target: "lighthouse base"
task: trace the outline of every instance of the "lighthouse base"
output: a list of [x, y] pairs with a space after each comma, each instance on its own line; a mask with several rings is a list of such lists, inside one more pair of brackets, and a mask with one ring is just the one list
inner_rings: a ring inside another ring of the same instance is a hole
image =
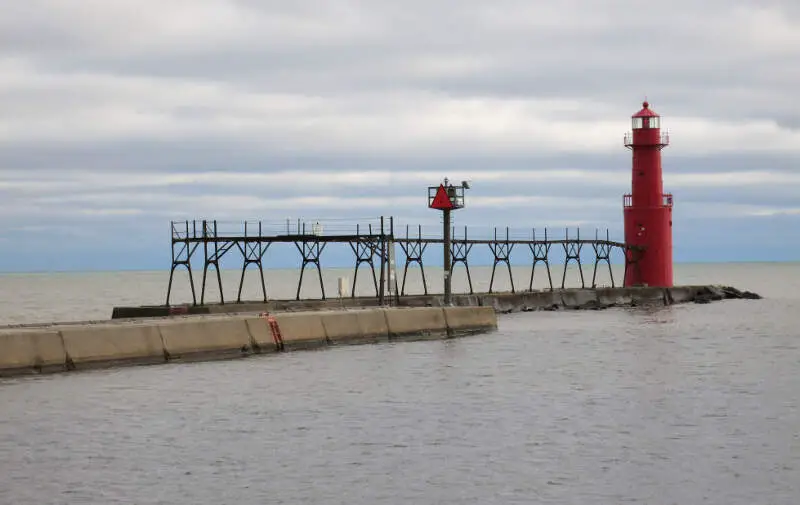
[[665, 205], [656, 207], [624, 207], [625, 243], [632, 246], [639, 246], [644, 249], [639, 251], [627, 250], [625, 282], [626, 287], [636, 286], [673, 287], [672, 236], [672, 205]]

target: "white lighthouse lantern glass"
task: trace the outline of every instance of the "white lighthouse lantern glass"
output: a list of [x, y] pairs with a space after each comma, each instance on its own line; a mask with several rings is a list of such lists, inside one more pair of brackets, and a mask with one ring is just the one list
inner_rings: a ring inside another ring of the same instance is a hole
[[653, 129], [660, 128], [660, 118], [658, 117], [650, 117], [649, 120], [649, 127]]
[[635, 129], [639, 129], [643, 128], [643, 118], [639, 117], [636, 117], [632, 118], [632, 128]]

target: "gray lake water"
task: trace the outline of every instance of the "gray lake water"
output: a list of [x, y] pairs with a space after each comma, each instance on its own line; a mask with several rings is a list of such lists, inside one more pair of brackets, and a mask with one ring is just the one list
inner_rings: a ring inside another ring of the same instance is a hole
[[[163, 365], [1, 380], [0, 390], [0, 504], [348, 504], [547, 503], [570, 504], [796, 504], [800, 502], [800, 264], [733, 264], [729, 265], [676, 265], [676, 283], [722, 283], [759, 292], [767, 299], [648, 309], [529, 313], [500, 316], [498, 332], [461, 339], [354, 346], [228, 361]], [[0, 303], [3, 322], [107, 318], [113, 305], [160, 302], [165, 292], [165, 273], [116, 273], [0, 276]], [[286, 273], [283, 282], [273, 280], [271, 296], [297, 289]], [[487, 268], [477, 276], [489, 282]], [[335, 291], [335, 271], [329, 279]]]

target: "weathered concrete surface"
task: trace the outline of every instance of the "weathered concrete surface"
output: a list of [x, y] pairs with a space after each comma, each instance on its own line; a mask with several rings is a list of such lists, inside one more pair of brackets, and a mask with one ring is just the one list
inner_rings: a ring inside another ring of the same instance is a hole
[[443, 312], [445, 317], [447, 328], [451, 335], [455, 335], [476, 330], [484, 330], [487, 328], [496, 328], [497, 324], [496, 313], [492, 307], [446, 307]]
[[364, 340], [374, 342], [387, 340], [389, 336], [388, 324], [385, 310], [375, 311], [377, 310], [361, 310], [356, 311], [359, 328]]
[[360, 326], [357, 313], [353, 311], [320, 311], [320, 317], [321, 323], [324, 330], [323, 336], [333, 343], [337, 343], [350, 340], [359, 340], [363, 339], [363, 333]]
[[163, 347], [169, 359], [174, 360], [204, 359], [209, 356], [240, 355], [246, 355], [252, 352], [251, 338], [245, 319], [241, 317], [229, 317], [231, 318], [166, 320], [159, 321], [157, 327], [161, 334], [163, 341]]
[[[98, 322], [33, 325], [24, 328], [13, 326], [0, 328], [0, 376], [49, 371], [64, 371], [88, 367], [167, 362], [175, 360], [199, 360], [244, 357], [254, 354], [274, 353], [279, 350], [267, 319], [258, 313], [187, 316]], [[496, 312], [491, 308], [421, 307], [417, 308], [382, 308], [329, 311], [286, 312], [274, 314], [284, 343], [283, 350], [323, 347], [332, 344], [348, 344], [379, 341], [391, 338], [428, 338], [462, 334], [466, 331], [489, 331], [497, 327]]]
[[747, 291], [741, 291], [735, 288], [722, 286], [679, 286], [671, 288], [643, 287], [584, 289], [571, 289], [515, 293], [470, 295], [454, 298], [454, 305], [466, 305], [491, 306], [499, 313], [508, 313], [520, 311], [555, 310], [600, 310], [615, 307], [630, 307], [650, 305], [668, 305], [693, 302], [698, 303], [731, 299], [760, 299], [760, 295]]
[[396, 338], [409, 335], [428, 336], [441, 336], [447, 334], [447, 324], [443, 309], [438, 307], [419, 307], [415, 308], [403, 308], [385, 311], [388, 328], [389, 338]]
[[68, 362], [61, 335], [58, 331], [38, 330], [21, 330], [13, 333], [0, 334], [0, 375], [15, 375], [20, 373], [58, 371], [66, 370]]
[[[275, 317], [278, 323], [286, 349], [297, 349], [313, 347], [318, 347], [328, 343], [327, 334], [322, 322], [322, 318], [319, 311], [312, 312], [292, 313], [276, 313]], [[351, 330], [356, 333], [359, 329], [355, 327]]]
[[[472, 294], [453, 295], [452, 306], [492, 306], [497, 312], [504, 313], [521, 311], [571, 309], [596, 310], [614, 307], [695, 302], [700, 303], [729, 299], [750, 299], [761, 298], [757, 294], [724, 286], [678, 286], [670, 288], [647, 287], [582, 289], [562, 289], [512, 293]], [[116, 307], [111, 318], [161, 317], [169, 315], [169, 311], [196, 314], [229, 313], [260, 311], [285, 312], [350, 308], [364, 308], [377, 306], [377, 300], [373, 297], [299, 301], [283, 300], [274, 300], [266, 303], [256, 302], [220, 304], [193, 307], [188, 305], [178, 306]], [[442, 295], [413, 295], [386, 302], [399, 307], [443, 307]]]
[[279, 352], [278, 346], [275, 340], [266, 318], [254, 315], [245, 319], [245, 323], [250, 334], [253, 351], [259, 354]]
[[[402, 298], [400, 307], [362, 308], [376, 300], [365, 299], [304, 302], [300, 304], [289, 302], [254, 303], [192, 308], [192, 310], [213, 310], [217, 314], [195, 315], [166, 315], [176, 307], [131, 308], [127, 314], [155, 314], [163, 309], [164, 315], [133, 319], [120, 319], [102, 322], [81, 322], [7, 326], [0, 328], [0, 375], [67, 370], [95, 364], [135, 361], [159, 362], [180, 359], [208, 359], [220, 357], [241, 357], [278, 350], [267, 320], [258, 315], [266, 309], [273, 312], [281, 331], [285, 350], [398, 338], [437, 338], [472, 330], [487, 331], [497, 327], [496, 313], [544, 310], [597, 310], [613, 307], [683, 303], [706, 303], [719, 300], [761, 298], [757, 294], [724, 286], [680, 286], [672, 288], [629, 288], [581, 289], [454, 296], [452, 307], [442, 307], [441, 296], [415, 296]], [[273, 311], [273, 305], [285, 308], [283, 312]], [[306, 307], [306, 312], [298, 312], [298, 307]], [[179, 307], [177, 312], [192, 312]]]
[[76, 368], [101, 364], [109, 364], [117, 361], [156, 362], [162, 362], [166, 361], [162, 339], [158, 326], [142, 324], [128, 325], [122, 327], [112, 324], [68, 327], [61, 330], [66, 354]]
[[590, 306], [599, 304], [598, 298], [596, 290], [565, 290], [561, 291], [561, 303], [563, 307], [575, 309], [587, 306]]
[[712, 301], [716, 301], [728, 299], [758, 299], [762, 298], [758, 294], [747, 291], [741, 291], [733, 287], [725, 286], [708, 286], [697, 290], [693, 301], [696, 303], [708, 303]]

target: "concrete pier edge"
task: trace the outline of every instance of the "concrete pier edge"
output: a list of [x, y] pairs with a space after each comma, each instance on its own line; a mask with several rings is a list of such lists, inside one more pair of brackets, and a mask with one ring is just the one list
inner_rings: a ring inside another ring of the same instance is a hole
[[144, 319], [33, 325], [0, 328], [0, 377], [136, 365], [238, 358], [289, 351], [384, 341], [452, 338], [495, 330], [497, 326], [496, 312], [490, 307], [419, 307], [415, 308], [376, 308], [274, 313], [280, 333], [281, 343], [276, 338], [266, 317], [258, 312], [231, 314], [191, 315]]
[[[574, 288], [549, 290], [466, 294], [452, 294], [452, 306], [490, 306], [500, 313], [545, 310], [597, 310], [615, 307], [626, 307], [657, 304], [668, 305], [684, 303], [701, 303], [729, 299], [756, 299], [761, 297], [755, 293], [721, 285], [687, 285], [667, 288], [651, 287], [626, 287]], [[224, 313], [230, 314], [259, 311], [280, 312], [376, 307], [379, 303], [375, 297], [357, 297], [353, 298], [330, 298], [326, 300], [272, 300], [264, 302], [255, 301], [197, 306], [186, 304], [168, 306], [162, 305], [131, 307], [115, 307], [112, 312], [111, 319], [129, 319]], [[443, 306], [443, 295], [407, 295], [402, 297], [394, 304], [399, 307], [422, 307]]]
[[[333, 346], [404, 340], [452, 338], [497, 329], [497, 314], [519, 312], [561, 310], [600, 310], [615, 307], [658, 306], [687, 303], [703, 303], [732, 299], [759, 299], [759, 295], [727, 286], [699, 286], [575, 289], [513, 293], [454, 295], [452, 306], [443, 307], [441, 295], [402, 297], [400, 307], [376, 307], [374, 299], [359, 298], [299, 302], [281, 301], [186, 307], [148, 307], [114, 308], [115, 319], [99, 321], [12, 325], [0, 327], [0, 377], [131, 365], [238, 358], [256, 355]], [[283, 343], [278, 342], [264, 314], [268, 312], [276, 319]], [[190, 309], [203, 309], [199, 313]]]

